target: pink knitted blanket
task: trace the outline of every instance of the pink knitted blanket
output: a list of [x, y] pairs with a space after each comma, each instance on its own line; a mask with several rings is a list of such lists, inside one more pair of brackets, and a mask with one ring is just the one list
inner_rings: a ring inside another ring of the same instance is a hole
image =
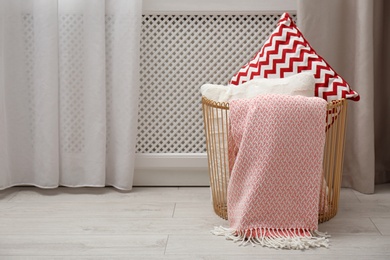
[[229, 108], [230, 112], [229, 151], [229, 161], [231, 175], [227, 193], [228, 207], [228, 216], [230, 229], [216, 228], [213, 234], [224, 235], [228, 238], [245, 243], [249, 243], [278, 248], [303, 249], [311, 247], [328, 246], [328, 240], [326, 236], [318, 232], [318, 218], [320, 187], [322, 172], [323, 152], [325, 141], [325, 123], [327, 102], [319, 98], [311, 98], [300, 96], [266, 95], [250, 99], [242, 99], [231, 101]]

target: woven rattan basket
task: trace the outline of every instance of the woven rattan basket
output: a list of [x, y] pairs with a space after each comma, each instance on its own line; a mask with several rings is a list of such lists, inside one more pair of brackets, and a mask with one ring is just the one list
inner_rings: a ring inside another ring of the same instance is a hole
[[[208, 163], [213, 205], [215, 213], [223, 219], [227, 219], [227, 188], [230, 177], [228, 155], [228, 145], [227, 138], [229, 126], [229, 103], [219, 103], [202, 97], [202, 105], [207, 147]], [[344, 98], [340, 100], [331, 102], [327, 105], [327, 117], [326, 136], [326, 141], [324, 153], [323, 166], [322, 191], [320, 197], [320, 204], [318, 217], [319, 223], [327, 221], [336, 215], [337, 211], [340, 192], [340, 187], [343, 164], [344, 148], [345, 131], [347, 107], [347, 102]]]

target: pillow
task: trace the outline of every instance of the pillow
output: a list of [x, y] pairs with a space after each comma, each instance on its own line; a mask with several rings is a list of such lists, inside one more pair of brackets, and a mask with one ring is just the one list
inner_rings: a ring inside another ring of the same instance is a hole
[[275, 30], [264, 44], [260, 50], [250, 62], [241, 68], [229, 83], [235, 85], [241, 84], [249, 80], [259, 78], [282, 78], [300, 72], [309, 71], [315, 76], [315, 96], [323, 98], [329, 102], [333, 100], [344, 98], [350, 99], [356, 101], [360, 99], [359, 94], [351, 89], [347, 82], [335, 72], [325, 60], [317, 54], [304, 37], [286, 12], [281, 17]]
[[315, 80], [313, 75], [309, 71], [304, 73], [300, 73], [284, 78], [269, 79], [261, 78], [257, 78], [244, 83], [237, 86], [231, 85], [226, 86], [222, 85], [205, 84], [201, 88], [202, 95], [211, 100], [219, 102], [228, 102], [235, 99], [246, 98], [252, 98], [258, 95], [271, 94], [300, 95], [310, 97], [312, 97], [314, 93]]

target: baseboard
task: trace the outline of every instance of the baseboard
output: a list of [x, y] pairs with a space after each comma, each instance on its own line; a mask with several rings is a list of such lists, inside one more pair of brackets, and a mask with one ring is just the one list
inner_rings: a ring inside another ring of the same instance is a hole
[[183, 153], [171, 154], [159, 154], [136, 154], [135, 170], [134, 177], [134, 186], [209, 186], [209, 181], [207, 157], [206, 153], [192, 154]]

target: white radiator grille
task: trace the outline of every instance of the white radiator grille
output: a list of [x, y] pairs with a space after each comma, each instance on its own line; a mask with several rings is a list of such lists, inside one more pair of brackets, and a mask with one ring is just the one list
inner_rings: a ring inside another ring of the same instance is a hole
[[144, 15], [142, 22], [141, 49], [141, 85], [137, 148], [137, 153], [205, 153], [205, 142], [201, 109], [201, 96], [199, 90], [201, 85], [205, 83], [226, 84], [233, 74], [255, 54], [275, 28], [280, 15]]

